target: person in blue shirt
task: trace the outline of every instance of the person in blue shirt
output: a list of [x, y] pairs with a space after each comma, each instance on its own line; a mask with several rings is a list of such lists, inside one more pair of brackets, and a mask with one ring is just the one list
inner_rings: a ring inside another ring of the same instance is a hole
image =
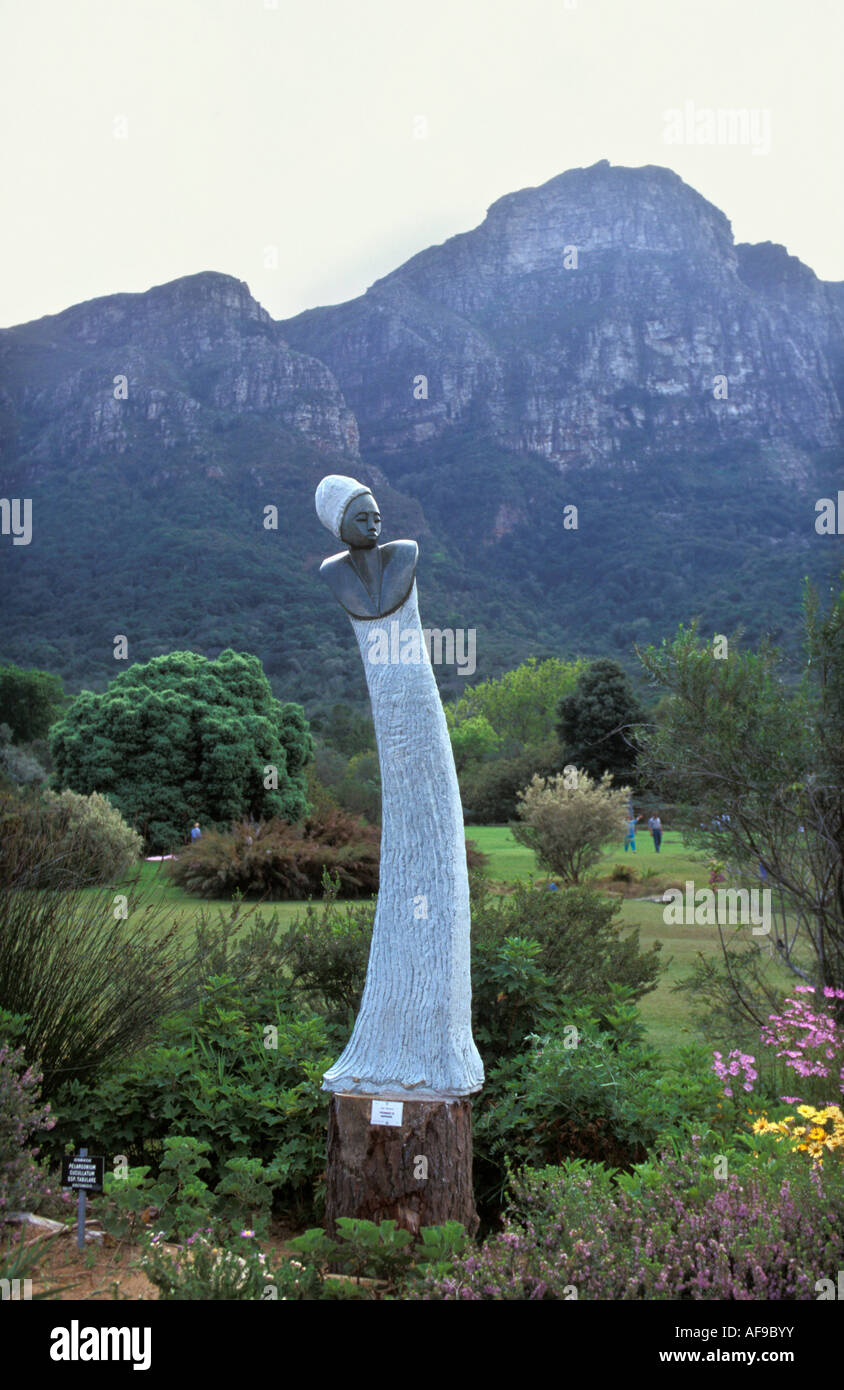
[[198, 822], [195, 822], [191, 830], [191, 840], [194, 841], [198, 840], [201, 836], [201, 830]]
[[624, 844], [624, 851], [627, 852], [628, 846], [634, 854], [636, 852], [635, 837], [635, 833], [636, 825], [641, 816], [631, 817], [628, 821], [626, 838]]

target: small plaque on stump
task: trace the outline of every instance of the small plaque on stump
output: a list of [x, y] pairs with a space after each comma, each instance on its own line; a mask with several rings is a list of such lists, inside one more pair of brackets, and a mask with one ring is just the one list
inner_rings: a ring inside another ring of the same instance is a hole
[[378, 1099], [372, 1099], [370, 1123], [376, 1125], [400, 1126], [402, 1122], [403, 1102]]

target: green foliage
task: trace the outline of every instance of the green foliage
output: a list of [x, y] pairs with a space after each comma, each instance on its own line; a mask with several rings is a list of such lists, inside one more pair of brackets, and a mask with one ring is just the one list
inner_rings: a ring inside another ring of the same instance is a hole
[[328, 715], [315, 717], [311, 722], [311, 728], [324, 742], [347, 758], [376, 749], [373, 720], [369, 711], [360, 712], [345, 705], [335, 703]]
[[498, 750], [501, 744], [501, 736], [497, 734], [487, 718], [482, 715], [473, 715], [451, 726], [450, 736], [456, 771], [459, 775], [468, 764], [479, 761]]
[[274, 1188], [279, 1180], [279, 1173], [273, 1165], [266, 1166], [257, 1158], [239, 1155], [226, 1159], [222, 1165], [222, 1177], [213, 1191], [202, 1174], [212, 1166], [207, 1156], [212, 1150], [211, 1144], [188, 1136], [178, 1135], [165, 1138], [157, 1179], [150, 1177], [150, 1165], [132, 1166], [124, 1177], [108, 1171], [104, 1184], [104, 1193], [98, 1212], [103, 1228], [115, 1237], [138, 1236], [153, 1212], [155, 1228], [161, 1238], [185, 1238], [200, 1227], [217, 1221], [236, 1226], [247, 1225], [264, 1234], [268, 1228]]
[[607, 771], [617, 785], [634, 778], [637, 750], [632, 727], [641, 722], [643, 715], [626, 674], [617, 662], [599, 658], [580, 674], [575, 690], [560, 701], [557, 730], [567, 761], [585, 770], [597, 780]]
[[51, 725], [59, 715], [65, 702], [64, 686], [60, 676], [36, 669], [22, 669], [14, 665], [0, 666], [0, 724], [8, 725], [15, 744], [27, 744], [46, 737]]
[[[806, 659], [800, 684], [794, 687], [785, 682], [780, 654], [764, 641], [756, 652], [741, 648], [736, 636], [729, 639], [727, 653], [701, 637], [698, 622], [679, 630], [672, 641], [638, 652], [646, 671], [668, 692], [659, 722], [641, 730], [641, 772], [665, 797], [685, 806], [684, 828], [693, 842], [757, 882], [760, 863], [782, 909], [774, 936], [781, 960], [798, 975], [808, 969], [816, 986], [844, 987], [844, 751], [844, 590], [838, 594], [822, 617], [815, 593], [807, 586], [805, 604]], [[748, 1012], [739, 992], [735, 992], [736, 1006]]]
[[[202, 986], [199, 1002], [168, 1019], [157, 1040], [125, 1067], [115, 1068], [92, 1085], [72, 1081], [57, 1095], [56, 1141], [100, 1148], [103, 1152], [125, 1154], [133, 1166], [149, 1165], [158, 1174], [163, 1142], [181, 1135], [206, 1146], [208, 1186], [226, 1183], [219, 1196], [246, 1202], [252, 1180], [272, 1170], [275, 1199], [282, 1208], [311, 1211], [319, 1206], [325, 1159], [326, 1094], [321, 1091], [322, 1076], [334, 1059], [334, 1046], [323, 1020], [290, 1003], [288, 986], [278, 984], [282, 960], [264, 952], [265, 978], [237, 981], [230, 976], [210, 976]], [[240, 1163], [227, 1169], [230, 1160], [259, 1160], [264, 1170]]]
[[600, 1030], [589, 1010], [570, 1008], [569, 1032], [532, 1037], [529, 1049], [494, 1066], [480, 1100], [474, 1135], [481, 1198], [500, 1195], [506, 1182], [508, 1164], [514, 1167], [559, 1163], [566, 1156], [580, 1156], [621, 1168], [644, 1158], [659, 1131], [646, 1093], [656, 1059], [637, 1043], [615, 1038]]
[[552, 775], [559, 765], [561, 751], [556, 737], [539, 744], [529, 744], [512, 757], [493, 757], [487, 761], [469, 764], [460, 774], [460, 788], [467, 821], [479, 824], [500, 824], [510, 822], [516, 814], [518, 792], [529, 783], [534, 774], [544, 777]]
[[632, 1001], [655, 989], [661, 969], [661, 943], [655, 943], [646, 953], [640, 950], [637, 929], [625, 930], [619, 919], [621, 907], [586, 886], [571, 887], [551, 893], [519, 883], [512, 894], [499, 899], [481, 887], [472, 906], [473, 943], [500, 944], [509, 937], [525, 937], [540, 944], [541, 951], [536, 960], [542, 971], [553, 981], [557, 998], [603, 1001], [610, 997], [613, 984], [629, 989]]
[[379, 879], [379, 831], [336, 806], [309, 817], [297, 826], [276, 819], [266, 823], [240, 822], [228, 836], [207, 832], [167, 865], [171, 876], [186, 891], [206, 898], [226, 898], [234, 893], [273, 900], [304, 899], [320, 891], [326, 873], [330, 874], [342, 897], [365, 897], [377, 892]]
[[560, 658], [550, 658], [542, 661], [530, 656], [526, 661], [496, 679], [484, 680], [471, 687], [454, 704], [445, 706], [448, 726], [452, 733], [466, 722], [481, 718], [513, 754], [526, 744], [542, 744], [552, 735], [556, 711], [560, 701], [573, 688], [585, 665], [581, 660], [567, 661]]
[[[301, 707], [276, 701], [257, 658], [227, 649], [215, 662], [185, 650], [132, 666], [113, 679], [105, 693], [82, 692], [50, 733], [55, 783], [85, 793], [98, 791], [108, 796], [124, 816], [141, 830], [152, 850], [167, 851], [183, 840], [193, 820], [228, 823], [246, 817], [298, 820], [306, 810], [304, 768], [312, 753], [312, 740]], [[265, 787], [268, 766], [276, 769], [278, 789]]]
[[541, 968], [542, 946], [535, 940], [512, 936], [499, 943], [491, 940], [477, 941], [472, 954], [472, 999], [474, 1022], [473, 1031], [476, 1043], [486, 1062], [511, 1056], [522, 1049], [527, 1035], [550, 1023], [557, 1001], [554, 979]]

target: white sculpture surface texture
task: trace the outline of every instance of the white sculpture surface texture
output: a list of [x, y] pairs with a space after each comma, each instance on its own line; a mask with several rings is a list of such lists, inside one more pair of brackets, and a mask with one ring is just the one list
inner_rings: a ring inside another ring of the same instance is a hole
[[[349, 1044], [324, 1077], [323, 1090], [407, 1099], [439, 1099], [464, 1096], [480, 1090], [485, 1076], [471, 1030], [470, 909], [462, 808], [448, 730], [419, 617], [415, 577], [405, 599], [387, 615], [364, 618], [349, 613], [365, 669], [378, 748], [382, 787], [382, 827], [379, 889], [366, 981], [359, 1012]], [[345, 511], [355, 497], [376, 506], [368, 490], [354, 480], [332, 475], [317, 492], [317, 509], [323, 522], [339, 537]], [[341, 483], [348, 486], [345, 507], [337, 503]], [[348, 556], [335, 556], [325, 566], [348, 560]], [[343, 583], [356, 582], [344, 566]]]

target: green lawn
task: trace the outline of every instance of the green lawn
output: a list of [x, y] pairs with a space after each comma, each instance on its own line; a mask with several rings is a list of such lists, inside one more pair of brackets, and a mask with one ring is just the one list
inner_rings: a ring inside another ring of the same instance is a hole
[[[173, 905], [173, 919], [190, 931], [202, 919], [218, 922], [220, 914], [229, 919], [232, 915], [233, 899], [200, 899], [187, 893], [173, 882], [164, 864], [144, 861], [138, 871], [137, 882], [147, 901]], [[237, 931], [241, 925], [260, 917], [276, 916], [282, 924], [288, 925], [307, 905], [300, 901], [259, 903], [243, 900], [238, 913], [238, 925], [233, 924], [232, 930]], [[101, 892], [101, 889], [93, 889], [89, 892]], [[121, 884], [114, 890], [119, 891]]]
[[[642, 948], [647, 949], [659, 940], [663, 945], [662, 958], [665, 967], [657, 988], [640, 1002], [641, 1015], [647, 1026], [649, 1042], [665, 1054], [698, 1036], [689, 1019], [689, 997], [673, 992], [673, 986], [688, 973], [698, 953], [718, 958], [721, 951], [717, 927], [666, 924], [662, 904], [637, 900], [637, 896], [619, 898], [621, 921], [638, 929]], [[623, 846], [607, 849], [589, 876], [606, 879], [616, 864], [626, 864], [645, 877], [634, 891], [642, 899], [657, 892], [657, 882], [682, 887], [690, 880], [698, 887], [708, 886], [708, 871], [705, 858], [686, 847], [679, 832], [665, 832], [658, 855], [649, 832], [638, 832], [636, 853], [624, 853]], [[467, 827], [467, 837], [474, 839], [479, 849], [490, 856], [488, 876], [498, 882], [546, 880], [549, 876], [538, 868], [533, 852], [516, 842], [507, 826]], [[781, 975], [783, 984], [791, 982], [792, 977], [783, 969]]]
[[[683, 845], [682, 836], [677, 832], [665, 832], [659, 854], [655, 851], [650, 833], [640, 833], [636, 837], [636, 852], [624, 852], [623, 843], [605, 850], [590, 876], [606, 877], [616, 864], [626, 864], [641, 874], [651, 873], [683, 884], [688, 879], [694, 880], [696, 876], [702, 886], [709, 880], [703, 858], [693, 856]], [[549, 877], [537, 867], [534, 852], [518, 843], [507, 826], [469, 826], [466, 831], [467, 839], [473, 840], [479, 849], [490, 856], [489, 877], [497, 882], [514, 882], [520, 878], [526, 880]], [[642, 886], [643, 895], [649, 890], [647, 877]]]

